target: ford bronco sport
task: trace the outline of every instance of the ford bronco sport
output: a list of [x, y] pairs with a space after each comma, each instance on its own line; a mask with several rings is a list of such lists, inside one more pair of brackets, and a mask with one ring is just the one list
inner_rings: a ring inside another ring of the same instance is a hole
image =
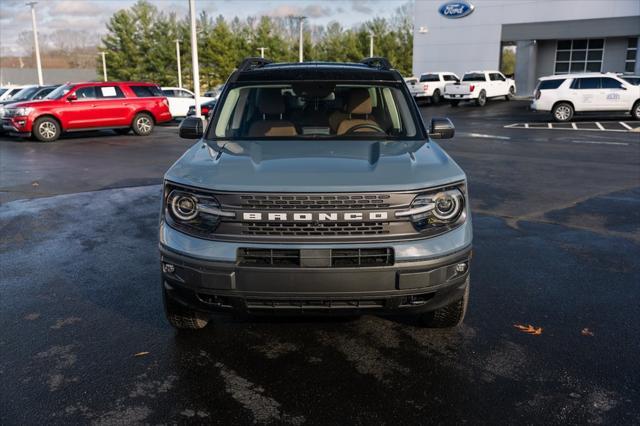
[[165, 313], [170, 323], [177, 328], [203, 328], [212, 312], [319, 314], [418, 314], [420, 323], [432, 327], [453, 327], [463, 321], [468, 301], [472, 230], [465, 173], [432, 139], [453, 137], [454, 129], [449, 119], [432, 119], [428, 132], [401, 75], [384, 58], [368, 58], [359, 63], [273, 63], [259, 58], [246, 59], [230, 77], [205, 130], [201, 118], [189, 117], [180, 125], [180, 136], [199, 140], [165, 173], [163, 203], [159, 233]]

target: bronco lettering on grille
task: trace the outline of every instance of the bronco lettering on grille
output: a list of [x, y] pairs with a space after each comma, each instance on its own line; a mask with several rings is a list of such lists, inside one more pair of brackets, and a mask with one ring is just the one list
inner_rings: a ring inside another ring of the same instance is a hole
[[388, 219], [388, 212], [384, 211], [376, 211], [374, 212], [346, 212], [334, 213], [316, 212], [294, 213], [277, 213], [245, 212], [242, 213], [242, 220], [247, 221], [269, 221], [273, 222], [282, 221], [307, 222], [330, 222], [361, 221], [365, 220], [376, 221]]

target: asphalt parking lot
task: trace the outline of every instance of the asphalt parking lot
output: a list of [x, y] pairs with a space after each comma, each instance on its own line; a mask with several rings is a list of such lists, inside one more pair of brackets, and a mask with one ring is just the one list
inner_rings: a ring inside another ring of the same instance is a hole
[[[161, 175], [192, 142], [178, 139], [175, 127], [158, 128], [152, 137], [118, 136], [110, 132], [78, 134], [49, 145], [0, 137], [0, 405], [0, 424], [136, 423], [279, 424], [586, 424], [640, 424], [640, 376], [637, 357], [640, 349], [640, 150], [640, 133], [504, 127], [512, 124], [550, 121], [527, 110], [525, 102], [490, 101], [484, 109], [469, 105], [422, 107], [424, 117], [451, 116], [458, 136], [441, 144], [468, 174], [475, 230], [471, 298], [467, 321], [456, 331], [423, 330], [407, 320], [369, 316], [343, 319], [265, 319], [218, 317], [201, 333], [176, 333], [164, 319], [160, 291], [156, 226], [158, 221]], [[525, 334], [514, 325], [542, 327], [541, 335]], [[629, 117], [598, 118], [601, 123], [628, 121]]]

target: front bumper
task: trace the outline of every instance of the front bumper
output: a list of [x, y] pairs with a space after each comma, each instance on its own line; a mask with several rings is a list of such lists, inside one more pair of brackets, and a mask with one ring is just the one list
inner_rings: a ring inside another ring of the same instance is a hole
[[10, 118], [2, 118], [2, 130], [8, 133], [23, 136], [27, 136], [31, 134], [31, 130], [30, 121], [27, 117], [14, 117]]
[[[274, 313], [351, 314], [358, 313], [395, 314], [426, 312], [445, 306], [462, 297], [468, 283], [471, 254], [471, 224], [469, 219], [464, 225], [446, 234], [428, 239], [390, 243], [364, 244], [349, 244], [348, 247], [392, 247], [395, 255], [393, 264], [386, 266], [354, 267], [301, 267], [245, 266], [238, 262], [237, 252], [240, 247], [305, 249], [324, 249], [344, 247], [340, 245], [287, 245], [232, 243], [197, 239], [178, 232], [165, 224], [161, 224], [160, 243], [163, 286], [167, 296], [182, 305], [204, 312], [225, 311], [255, 314]], [[463, 272], [455, 271], [458, 264], [467, 264]]]

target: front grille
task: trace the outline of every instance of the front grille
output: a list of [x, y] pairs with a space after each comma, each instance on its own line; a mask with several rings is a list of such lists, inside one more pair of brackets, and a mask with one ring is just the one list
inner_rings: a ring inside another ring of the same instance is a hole
[[389, 202], [391, 198], [389, 194], [356, 194], [306, 195], [248, 195], [240, 195], [241, 207], [248, 209], [262, 209], [266, 210], [273, 209], [302, 210], [306, 209], [321, 210], [339, 210], [360, 209], [387, 208], [390, 206]]
[[237, 253], [238, 265], [254, 267], [331, 267], [335, 268], [354, 267], [373, 267], [390, 266], [394, 264], [394, 252], [392, 248], [381, 248], [323, 249], [316, 250], [292, 249], [270, 249], [240, 248]]
[[347, 222], [325, 223], [307, 223], [285, 222], [246, 222], [242, 224], [242, 235], [285, 236], [350, 236], [383, 235], [389, 233], [388, 222]]
[[328, 310], [351, 309], [360, 309], [383, 308], [385, 305], [385, 299], [378, 299], [360, 300], [362, 299], [346, 300], [316, 299], [295, 299], [291, 300], [287, 299], [247, 299], [246, 304], [248, 309], [259, 310], [277, 310], [281, 309], [302, 310]]

